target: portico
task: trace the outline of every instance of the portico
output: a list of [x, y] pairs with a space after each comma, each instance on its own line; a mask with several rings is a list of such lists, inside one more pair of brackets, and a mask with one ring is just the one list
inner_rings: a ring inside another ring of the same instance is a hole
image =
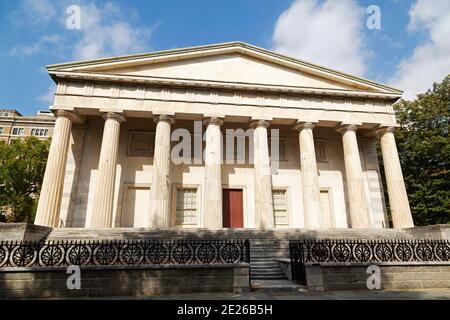
[[[48, 71], [58, 85], [52, 108], [56, 116], [56, 124], [36, 217], [36, 224], [57, 227], [108, 228], [117, 227], [222, 229], [225, 210], [242, 217], [244, 228], [270, 229], [275, 228], [367, 228], [372, 229], [388, 227], [375, 142], [380, 138], [389, 196], [394, 227], [403, 228], [413, 226], [393, 133], [397, 125], [392, 105], [402, 94], [399, 90], [313, 65], [243, 43], [228, 43], [130, 56], [49, 66]], [[191, 154], [182, 155], [192, 161], [178, 164], [173, 163], [173, 147], [179, 142], [173, 133], [182, 130], [193, 146]], [[245, 157], [226, 161], [223, 152], [231, 140], [235, 149], [243, 148]], [[246, 132], [251, 129], [251, 135], [229, 137], [227, 130]], [[233, 195], [225, 194], [225, 190], [234, 190]], [[272, 147], [278, 141], [278, 150]]]

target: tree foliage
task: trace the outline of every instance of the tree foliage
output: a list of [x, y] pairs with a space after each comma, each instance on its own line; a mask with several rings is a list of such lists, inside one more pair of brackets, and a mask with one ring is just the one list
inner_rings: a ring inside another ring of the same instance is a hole
[[0, 142], [0, 206], [6, 206], [10, 211], [6, 216], [6, 221], [11, 222], [33, 222], [37, 204], [37, 200], [42, 184], [49, 148], [49, 141], [42, 141], [34, 137], [28, 137], [22, 140], [15, 140], [8, 144], [4, 142]]
[[396, 139], [404, 177], [415, 225], [443, 224], [450, 223], [450, 139], [449, 135], [450, 123], [450, 76], [448, 76], [440, 83], [435, 83], [432, 88], [425, 93], [418, 95], [414, 101], [402, 101], [394, 106], [401, 126], [396, 133]]

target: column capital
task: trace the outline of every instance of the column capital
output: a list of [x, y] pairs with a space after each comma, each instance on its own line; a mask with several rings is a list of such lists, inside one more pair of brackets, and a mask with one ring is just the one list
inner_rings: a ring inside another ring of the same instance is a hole
[[394, 126], [388, 126], [380, 125], [379, 127], [374, 130], [374, 133], [379, 136], [389, 132], [390, 133], [394, 133], [396, 129], [396, 127]]
[[348, 131], [351, 131], [356, 132], [358, 129], [358, 125], [354, 124], [340, 124], [340, 125], [336, 127], [336, 131], [342, 134], [343, 134]]
[[56, 118], [61, 117], [67, 118], [73, 122], [80, 122], [82, 121], [80, 115], [75, 111], [64, 110], [60, 109], [55, 111], [54, 112]]
[[213, 125], [222, 126], [222, 125], [224, 121], [221, 117], [217, 117], [211, 116], [213, 117], [206, 117], [203, 121], [203, 125]]
[[159, 114], [154, 116], [154, 122], [157, 123], [161, 121], [162, 122], [166, 122], [170, 124], [171, 126], [175, 121], [175, 116], [173, 115], [163, 114]]
[[262, 127], [267, 129], [270, 125], [270, 120], [265, 120], [262, 119], [258, 120], [254, 120], [250, 123], [250, 127], [254, 129], [254, 128], [258, 127]]
[[126, 119], [125, 115], [121, 114], [122, 113], [112, 112], [107, 112], [103, 114], [103, 119], [105, 120], [109, 119], [113, 119], [119, 122], [120, 123], [125, 121]]
[[303, 130], [304, 129], [314, 129], [315, 125], [316, 122], [308, 121], [298, 121], [296, 125], [294, 126], [294, 130], [299, 131]]

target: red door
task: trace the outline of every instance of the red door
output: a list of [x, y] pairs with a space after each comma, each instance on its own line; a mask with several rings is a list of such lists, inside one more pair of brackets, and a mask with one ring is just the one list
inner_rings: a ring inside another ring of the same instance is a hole
[[242, 189], [223, 189], [223, 228], [243, 228], [243, 193]]

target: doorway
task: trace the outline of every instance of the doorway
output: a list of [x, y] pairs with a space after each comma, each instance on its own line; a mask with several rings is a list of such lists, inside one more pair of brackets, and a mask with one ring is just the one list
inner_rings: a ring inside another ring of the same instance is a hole
[[243, 189], [223, 189], [223, 228], [243, 228]]

